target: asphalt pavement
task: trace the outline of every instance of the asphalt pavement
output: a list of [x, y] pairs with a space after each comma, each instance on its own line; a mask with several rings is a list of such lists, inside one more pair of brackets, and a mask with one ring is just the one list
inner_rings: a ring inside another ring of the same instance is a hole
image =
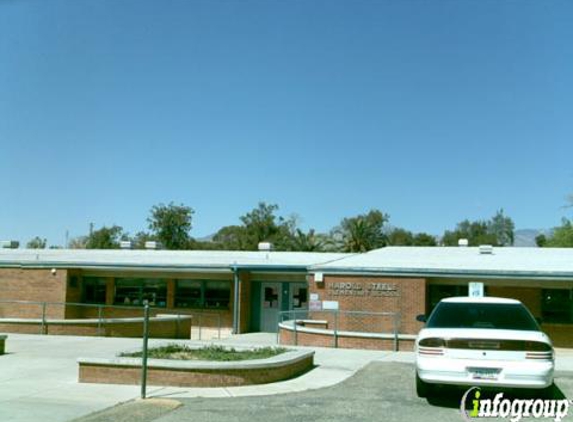
[[[312, 391], [259, 397], [207, 398], [177, 398], [181, 406], [156, 418], [148, 419], [148, 415], [129, 418], [134, 407], [122, 409], [122, 406], [112, 409], [112, 413], [103, 412], [88, 419], [81, 419], [77, 422], [105, 422], [113, 420], [112, 415], [123, 415], [129, 419], [121, 419], [122, 422], [183, 422], [187, 421], [202, 422], [332, 422], [382, 421], [387, 422], [419, 421], [430, 422], [458, 422], [463, 421], [459, 407], [464, 390], [447, 388], [442, 390], [429, 401], [416, 396], [414, 384], [414, 367], [411, 363], [391, 362], [372, 362], [351, 377], [336, 385]], [[556, 379], [556, 397], [573, 398], [573, 377], [567, 373], [562, 373]], [[573, 411], [569, 417], [573, 419]], [[139, 406], [135, 403], [130, 406]]]

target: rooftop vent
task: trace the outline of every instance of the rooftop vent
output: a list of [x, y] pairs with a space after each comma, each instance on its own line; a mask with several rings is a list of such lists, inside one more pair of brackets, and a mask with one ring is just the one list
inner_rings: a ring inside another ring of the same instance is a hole
[[0, 241], [0, 248], [7, 249], [17, 249], [19, 246], [19, 242], [17, 241], [11, 240], [7, 240], [5, 241]]
[[458, 241], [458, 246], [461, 247], [467, 247], [469, 244], [469, 242], [467, 238], [460, 238]]
[[259, 242], [258, 245], [258, 250], [261, 251], [272, 251], [273, 249], [273, 244], [270, 242]]
[[162, 249], [162, 246], [160, 242], [154, 241], [146, 241], [144, 245], [145, 249], [154, 250]]
[[489, 254], [489, 255], [493, 254], [493, 246], [491, 245], [480, 245], [479, 248], [479, 253], [482, 254]]
[[130, 241], [120, 241], [120, 248], [122, 249], [126, 249], [126, 250], [134, 248], [133, 247], [133, 243]]

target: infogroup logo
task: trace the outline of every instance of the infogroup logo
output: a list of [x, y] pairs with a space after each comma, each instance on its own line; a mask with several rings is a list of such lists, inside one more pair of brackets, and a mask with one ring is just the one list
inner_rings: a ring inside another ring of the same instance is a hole
[[566, 399], [513, 399], [505, 398], [502, 392], [496, 394], [493, 399], [486, 399], [481, 397], [481, 389], [478, 387], [473, 387], [465, 392], [461, 400], [460, 409], [463, 418], [467, 421], [474, 421], [480, 418], [508, 418], [512, 422], [517, 422], [524, 418], [553, 418], [554, 422], [559, 422], [568, 415], [569, 407], [573, 403]]

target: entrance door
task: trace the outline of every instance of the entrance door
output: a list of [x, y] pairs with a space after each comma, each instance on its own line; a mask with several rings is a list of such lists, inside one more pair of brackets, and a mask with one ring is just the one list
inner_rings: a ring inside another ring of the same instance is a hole
[[260, 330], [263, 332], [277, 332], [279, 313], [281, 307], [281, 283], [265, 283], [261, 283], [261, 317]]
[[290, 300], [289, 306], [289, 310], [294, 310], [294, 318], [299, 319], [306, 319], [308, 316], [308, 287], [307, 283], [290, 283], [290, 294], [289, 298]]

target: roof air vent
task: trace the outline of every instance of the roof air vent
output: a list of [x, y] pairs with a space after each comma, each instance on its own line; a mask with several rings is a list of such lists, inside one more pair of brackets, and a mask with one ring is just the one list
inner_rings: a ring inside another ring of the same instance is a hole
[[145, 249], [152, 250], [157, 250], [162, 248], [162, 246], [160, 242], [156, 241], [146, 241], [144, 245]]
[[132, 249], [133, 247], [133, 243], [130, 241], [120, 241], [120, 248], [125, 250]]
[[491, 245], [480, 245], [479, 248], [479, 253], [483, 255], [484, 254], [489, 254], [489, 255], [493, 254], [493, 246]]
[[19, 248], [19, 242], [17, 241], [11, 240], [7, 240], [5, 241], [0, 241], [0, 248], [7, 249], [15, 249]]
[[266, 252], [274, 250], [273, 249], [273, 244], [270, 242], [259, 242], [258, 245], [258, 250], [261, 251], [266, 251]]
[[467, 247], [469, 244], [469, 242], [467, 238], [460, 238], [458, 241], [458, 246], [461, 247]]

